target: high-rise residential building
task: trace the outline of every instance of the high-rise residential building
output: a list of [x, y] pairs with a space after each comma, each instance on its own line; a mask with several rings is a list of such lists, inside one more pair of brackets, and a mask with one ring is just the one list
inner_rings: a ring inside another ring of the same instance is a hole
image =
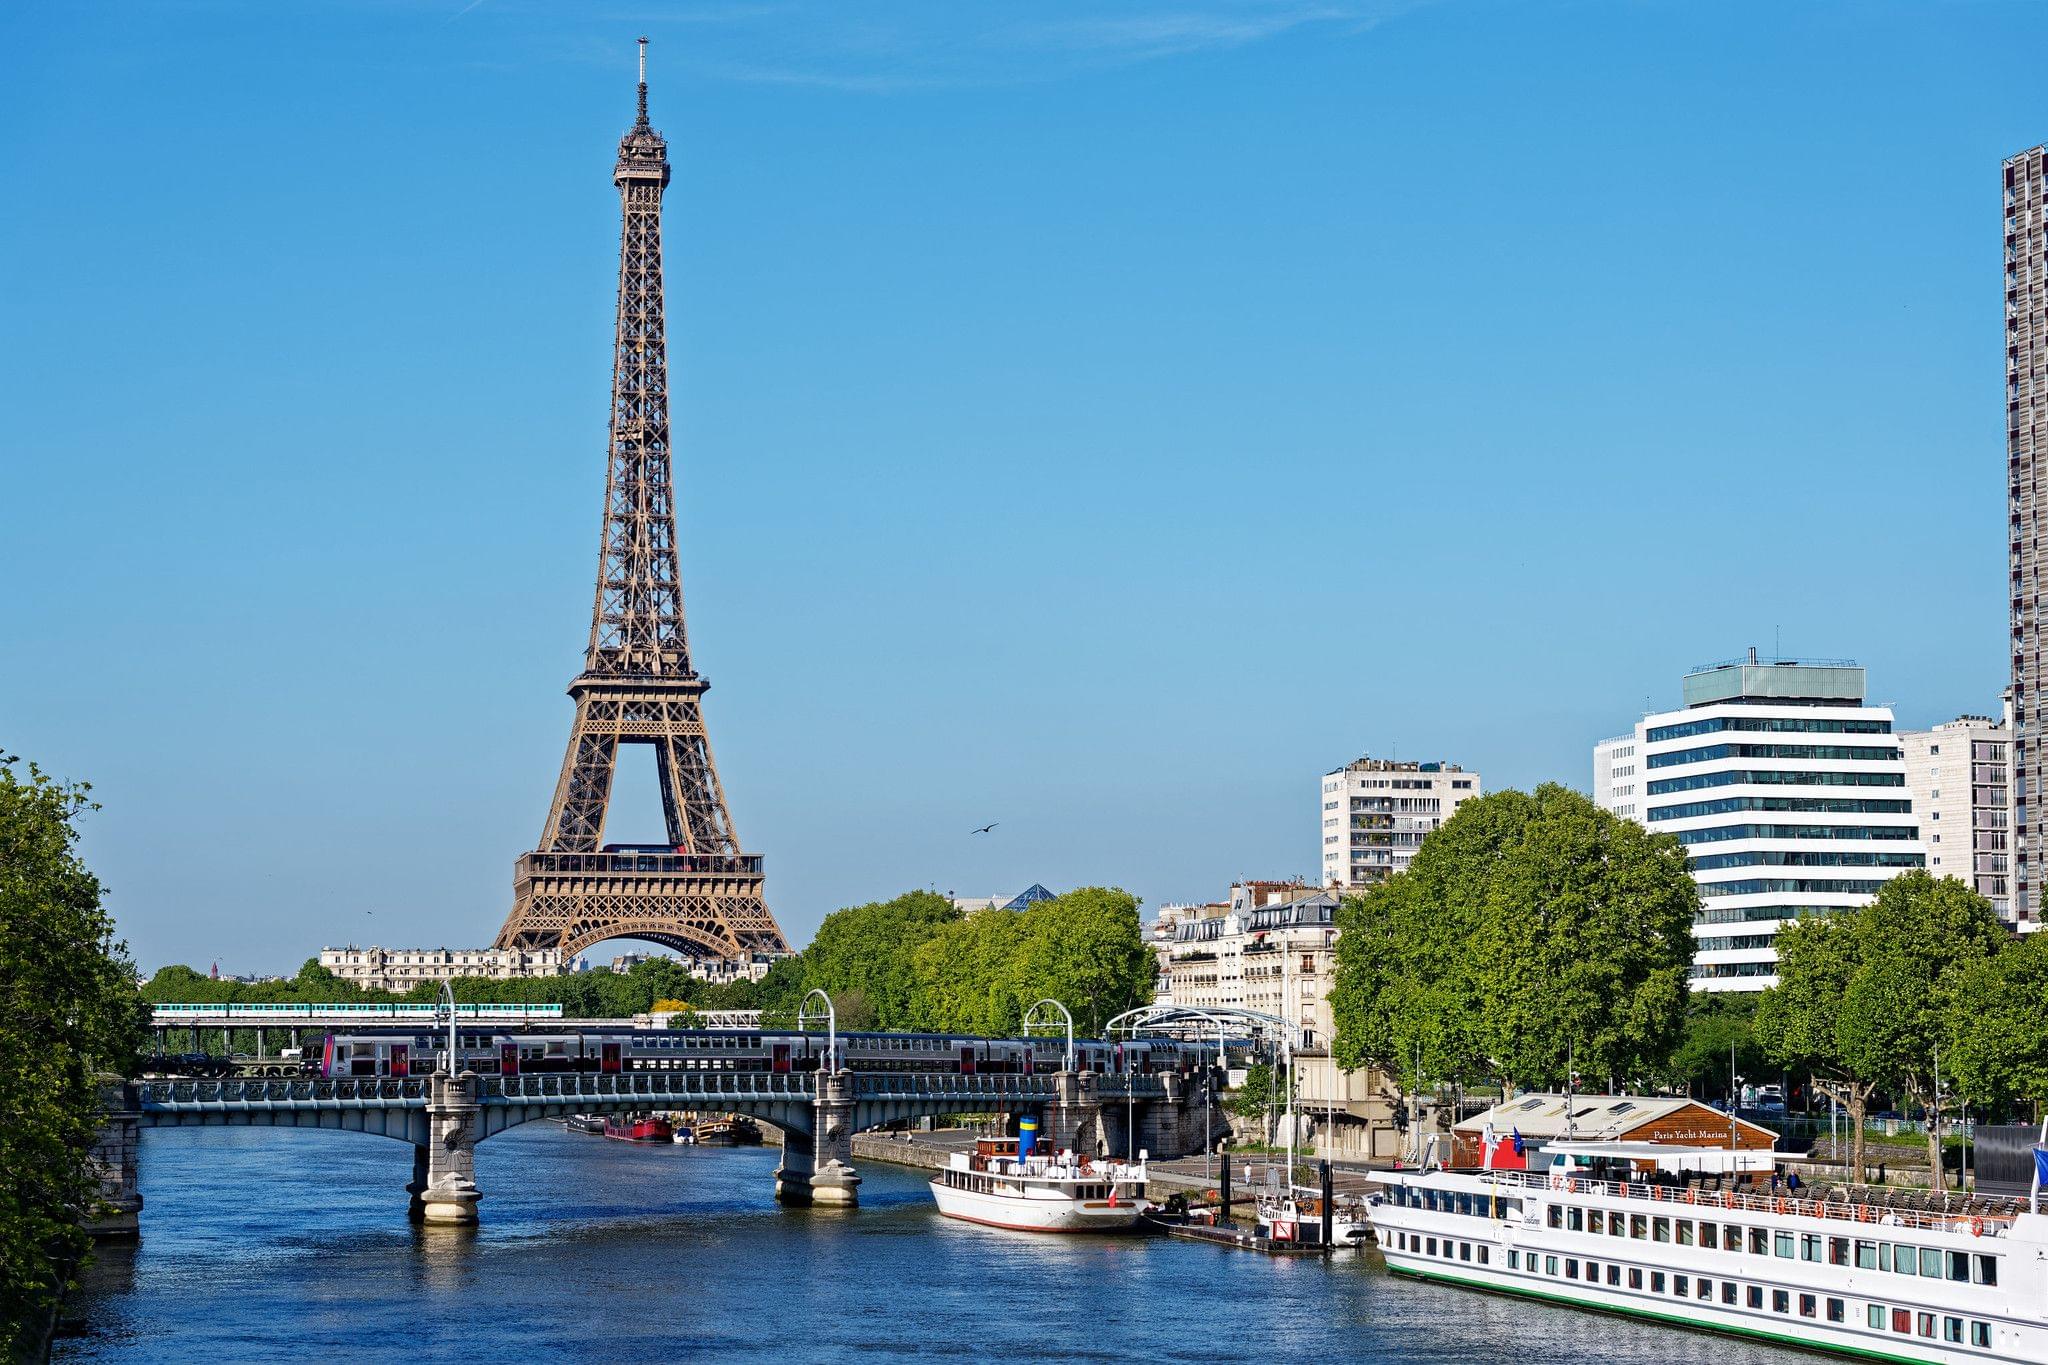
[[1639, 819], [1637, 735], [1630, 733], [1596, 742], [1593, 753], [1594, 761], [1593, 796], [1596, 804], [1622, 817]]
[[[1886, 881], [1926, 859], [1890, 708], [1865, 704], [1865, 670], [1846, 662], [1759, 661], [1753, 648], [1747, 658], [1698, 668], [1684, 677], [1682, 709], [1646, 716], [1634, 727], [1636, 819], [1685, 843], [1704, 906], [1696, 922], [1692, 986], [1707, 991], [1759, 991], [1776, 983], [1774, 936], [1787, 921], [1866, 904]], [[1604, 805], [1617, 813], [1622, 800], [1610, 794]]]
[[1929, 872], [1965, 881], [1987, 899], [2007, 924], [2020, 927], [2011, 897], [2010, 848], [2009, 726], [1986, 716], [1966, 715], [1926, 730], [1899, 732], [1914, 813], [1927, 852]]
[[1439, 762], [1401, 762], [1363, 757], [1324, 776], [1321, 782], [1323, 884], [1347, 889], [1374, 885], [1406, 869], [1426, 835], [1444, 822], [1459, 804], [1481, 793], [1480, 777], [1455, 765]]
[[2040, 818], [2029, 819], [2029, 804], [2043, 788], [2044, 772], [2040, 703], [2048, 659], [2041, 630], [2048, 612], [2048, 404], [2048, 224], [2044, 224], [2044, 147], [2036, 146], [2009, 159], [2003, 164], [2011, 640], [2013, 908], [2018, 923], [2038, 922], [2044, 882], [2044, 830]]

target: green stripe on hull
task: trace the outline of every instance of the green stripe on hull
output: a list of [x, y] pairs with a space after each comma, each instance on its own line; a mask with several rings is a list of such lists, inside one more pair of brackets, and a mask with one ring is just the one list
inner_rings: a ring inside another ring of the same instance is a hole
[[1533, 1299], [1580, 1310], [1639, 1319], [1695, 1331], [1749, 1338], [1804, 1351], [1892, 1363], [1890, 1365], [1941, 1365], [1928, 1357], [1905, 1356], [1861, 1347], [1805, 1340], [1759, 1329], [1725, 1325], [1638, 1308], [1596, 1303], [1538, 1290], [1474, 1280], [1429, 1269], [1400, 1267], [1388, 1262], [1389, 1273], [1451, 1284], [1486, 1292]]

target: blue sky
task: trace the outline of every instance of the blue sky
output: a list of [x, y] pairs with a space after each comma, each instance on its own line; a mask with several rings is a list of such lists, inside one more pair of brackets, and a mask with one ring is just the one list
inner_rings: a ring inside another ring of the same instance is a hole
[[[486, 942], [509, 906], [511, 860], [536, 840], [566, 736], [595, 568], [617, 225], [609, 162], [632, 109], [633, 37], [652, 37], [653, 119], [671, 141], [667, 278], [686, 593], [714, 742], [741, 837], [769, 859], [771, 903], [799, 943], [833, 907], [924, 886], [967, 893], [1115, 882], [1156, 903], [1217, 896], [1232, 877], [1317, 873], [1317, 776], [1363, 752], [1460, 760], [1493, 786], [1589, 782], [1589, 744], [1674, 701], [1683, 670], [1750, 645], [1858, 659], [1909, 725], [1995, 708], [2004, 679], [2000, 158], [2048, 137], [2048, 93], [2020, 57], [2048, 41], [2040, 3], [1724, 4], [1147, 0], [1102, 4], [175, 2], [13, 6], [0, 13], [0, 508], [0, 746], [97, 787], [86, 847], [140, 961], [288, 970], [326, 942]], [[649, 769], [629, 766], [611, 837], [659, 829]]]

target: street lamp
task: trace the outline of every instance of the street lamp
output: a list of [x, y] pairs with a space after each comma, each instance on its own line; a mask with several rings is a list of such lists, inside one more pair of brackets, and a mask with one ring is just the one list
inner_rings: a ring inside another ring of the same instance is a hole
[[824, 1016], [828, 1026], [828, 1043], [825, 1061], [827, 1070], [835, 1073], [838, 1069], [836, 1039], [836, 1010], [828, 994], [819, 988], [812, 988], [805, 996], [798, 1011], [797, 1020], [799, 1031], [807, 1031], [807, 1021], [818, 1017], [810, 1008], [811, 997], [816, 996], [822, 1003]]

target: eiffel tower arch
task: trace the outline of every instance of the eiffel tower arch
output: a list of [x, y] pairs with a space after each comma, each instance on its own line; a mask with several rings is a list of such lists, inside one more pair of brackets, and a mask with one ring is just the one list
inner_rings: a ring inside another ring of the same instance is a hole
[[[613, 177], [623, 204], [609, 453], [601, 549], [592, 622], [583, 672], [568, 687], [577, 713], [539, 846], [515, 863], [514, 905], [495, 942], [500, 948], [558, 948], [564, 961], [605, 938], [636, 938], [700, 957], [733, 958], [756, 952], [787, 952], [787, 944], [764, 899], [762, 858], [742, 851], [728, 811], [704, 725], [702, 700], [709, 683], [693, 669], [684, 623], [670, 447], [660, 226], [662, 195], [671, 178], [664, 139], [648, 124], [644, 38], [641, 42], [637, 120], [621, 142]], [[667, 832], [661, 845], [603, 845], [602, 838], [620, 745], [645, 743], [654, 749]]]

